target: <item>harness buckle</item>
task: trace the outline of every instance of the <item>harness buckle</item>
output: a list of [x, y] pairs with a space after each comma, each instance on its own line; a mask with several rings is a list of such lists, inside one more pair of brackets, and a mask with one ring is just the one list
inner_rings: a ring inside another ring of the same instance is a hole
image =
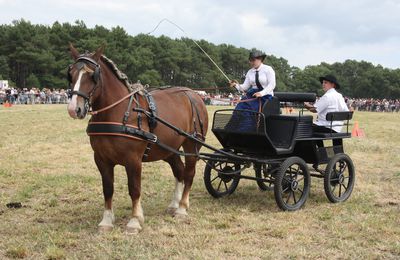
[[153, 143], [157, 143], [158, 139], [157, 135], [153, 135], [153, 139], [148, 140]]
[[128, 120], [130, 113], [131, 112], [127, 111], [124, 113], [123, 124], [126, 124]]

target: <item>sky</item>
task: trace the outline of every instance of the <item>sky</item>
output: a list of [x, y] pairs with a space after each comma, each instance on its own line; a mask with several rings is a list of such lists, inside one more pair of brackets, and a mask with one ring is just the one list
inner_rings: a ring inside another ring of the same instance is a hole
[[324, 62], [342, 62], [348, 59], [363, 60], [394, 69], [400, 68], [400, 0], [323, 0], [255, 0], [251, 1], [219, 0], [148, 0], [144, 1], [132, 0], [115, 0], [111, 1], [89, 0], [38, 0], [34, 1], [24, 0], [0, 0], [0, 24], [9, 24], [14, 20], [24, 19], [36, 24], [52, 25], [55, 21], [73, 23], [77, 20], [83, 20], [88, 27], [99, 25], [109, 28], [121, 26], [131, 35], [150, 32], [164, 18], [171, 20], [185, 30], [186, 35], [175, 27], [168, 23], [162, 23], [153, 34], [155, 36], [164, 35], [174, 38], [187, 36], [196, 40], [203, 39], [216, 44], [226, 43], [240, 47], [260, 49], [267, 53], [287, 59], [290, 65], [303, 68], [308, 65], [315, 65]]

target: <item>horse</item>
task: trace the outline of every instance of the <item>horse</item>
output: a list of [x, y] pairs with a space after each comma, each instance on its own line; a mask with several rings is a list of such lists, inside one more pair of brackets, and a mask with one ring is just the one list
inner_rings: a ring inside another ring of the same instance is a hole
[[[129, 193], [132, 204], [132, 211], [130, 219], [126, 226], [126, 233], [135, 234], [141, 231], [144, 223], [144, 216], [141, 204], [141, 179], [142, 163], [163, 160], [169, 164], [175, 178], [175, 186], [172, 199], [166, 211], [174, 217], [180, 219], [185, 219], [188, 215], [190, 189], [192, 185], [198, 159], [194, 154], [199, 151], [201, 145], [184, 135], [180, 135], [175, 131], [163, 124], [157, 124], [152, 131], [149, 125], [150, 121], [149, 117], [131, 108], [130, 99], [126, 96], [132, 96], [132, 88], [137, 88], [134, 97], [137, 106], [149, 111], [149, 103], [135, 84], [129, 85], [127, 78], [116, 66], [113, 62], [103, 55], [104, 47], [100, 47], [93, 53], [80, 54], [74, 46], [70, 44], [70, 53], [75, 62], [70, 65], [68, 72], [72, 96], [67, 108], [70, 117], [83, 120], [90, 111], [100, 111], [92, 114], [89, 124], [94, 124], [102, 122], [112, 124], [126, 120], [126, 124], [136, 128], [140, 127], [145, 132], [152, 132], [160, 142], [173, 149], [166, 149], [155, 144], [149, 145], [149, 140], [118, 134], [99, 134], [89, 135], [90, 143], [94, 153], [94, 161], [101, 175], [104, 199], [104, 208], [103, 217], [98, 226], [99, 232], [107, 232], [113, 230], [115, 218], [112, 205], [114, 186], [114, 166], [119, 165], [124, 166], [127, 174]], [[157, 89], [150, 92], [157, 107], [157, 116], [162, 119], [185, 132], [200, 136], [205, 140], [208, 127], [208, 116], [206, 108], [200, 96], [189, 88], [173, 87], [162, 89]], [[173, 151], [182, 148], [186, 155], [184, 164], [179, 154]]]

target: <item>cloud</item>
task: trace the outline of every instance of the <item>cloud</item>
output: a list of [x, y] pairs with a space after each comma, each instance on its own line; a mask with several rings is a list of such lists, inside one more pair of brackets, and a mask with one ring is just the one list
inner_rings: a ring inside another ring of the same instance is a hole
[[[109, 28], [120, 25], [131, 35], [149, 32], [163, 18], [168, 18], [184, 28], [190, 38], [203, 39], [217, 44], [226, 43], [247, 48], [257, 47], [268, 53], [287, 58], [291, 65], [303, 67], [310, 64], [317, 64], [323, 61], [332, 62], [350, 59], [365, 60], [393, 68], [400, 68], [400, 15], [400, 0], [355, 0], [339, 1], [327, 0], [323, 1], [311, 0], [296, 1], [292, 0], [249, 1], [205, 0], [201, 1], [189, 0], [154, 1], [124, 0], [105, 1], [101, 2], [93, 0], [61, 0], [57, 1], [43, 0], [30, 1], [14, 0], [0, 0], [0, 7], [3, 11], [0, 19], [0, 23], [9, 23], [13, 20], [23, 18], [34, 23], [51, 24], [56, 21], [67, 22], [82, 20], [89, 26], [102, 25]], [[165, 23], [153, 34], [157, 36], [162, 34], [175, 38], [186, 36], [169, 24]]]

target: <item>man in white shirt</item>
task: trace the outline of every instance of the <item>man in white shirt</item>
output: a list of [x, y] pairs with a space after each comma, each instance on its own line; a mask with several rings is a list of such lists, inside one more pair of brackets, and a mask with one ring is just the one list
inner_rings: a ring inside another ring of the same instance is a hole
[[[340, 89], [340, 85], [337, 81], [335, 77], [331, 75], [327, 75], [327, 76], [319, 78], [325, 93], [313, 106], [307, 102], [304, 103], [305, 107], [310, 111], [318, 114], [317, 121], [313, 124], [313, 128], [314, 132], [331, 132], [330, 126], [331, 122], [326, 120], [326, 114], [330, 112], [340, 112], [349, 111], [349, 110], [342, 95], [335, 90]], [[332, 128], [333, 132], [341, 132], [343, 121], [334, 121], [332, 124]]]

